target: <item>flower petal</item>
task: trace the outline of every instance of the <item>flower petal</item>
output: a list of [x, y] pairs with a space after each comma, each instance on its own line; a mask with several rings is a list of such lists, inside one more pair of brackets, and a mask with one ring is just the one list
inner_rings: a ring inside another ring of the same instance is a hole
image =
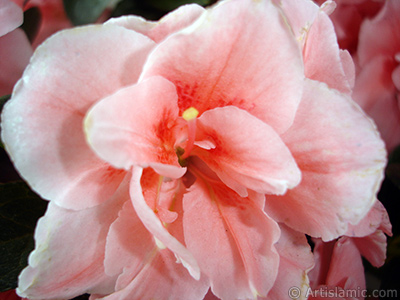
[[[174, 133], [180, 129], [177, 122], [178, 116], [177, 98], [175, 86], [163, 77], [152, 77], [136, 85], [127, 87], [97, 103], [88, 113], [85, 120], [85, 130], [89, 144], [101, 158], [118, 168], [130, 169], [134, 165], [145, 167], [153, 164], [161, 174], [170, 177], [181, 177], [186, 170], [179, 165], [175, 149], [176, 137]], [[159, 164], [169, 165], [168, 168], [163, 168]]]
[[275, 219], [283, 222], [291, 227], [315, 237], [320, 237], [324, 240], [331, 240], [346, 232], [348, 222], [355, 224], [365, 216], [373, 204], [383, 176], [383, 171], [386, 161], [384, 145], [380, 139], [373, 124], [351, 100], [346, 96], [328, 88], [323, 84], [307, 80], [305, 93], [294, 124], [289, 131], [281, 137], [291, 151], [302, 173], [302, 181], [297, 187], [288, 191], [283, 197], [268, 196], [266, 200], [266, 211]]
[[243, 196], [247, 196], [247, 188], [261, 193], [276, 194], [284, 194], [288, 188], [292, 188], [300, 182], [301, 174], [291, 154], [277, 133], [269, 126], [247, 112], [236, 107], [230, 106], [206, 111], [198, 120], [198, 140], [212, 140], [216, 148], [193, 152], [206, 162], [211, 169], [220, 177], [223, 182]]
[[[2, 116], [2, 138], [16, 168], [36, 192], [44, 198], [53, 200], [63, 208], [80, 209], [96, 205], [108, 199], [114, 192], [124, 175], [107, 165], [96, 156], [86, 143], [82, 126], [85, 113], [92, 104], [124, 86], [133, 84], [137, 79], [147, 55], [154, 45], [152, 41], [142, 35], [118, 26], [93, 25], [60, 32], [49, 39], [37, 49], [21, 80], [16, 86], [11, 100], [6, 103]], [[107, 184], [103, 183], [106, 178]]]
[[[316, 259], [316, 268], [310, 271], [310, 279], [313, 278], [313, 290], [308, 299], [319, 300], [326, 299], [328, 295], [334, 299], [343, 300], [355, 298], [351, 297], [343, 297], [355, 291], [362, 291], [366, 288], [364, 270], [360, 254], [356, 246], [352, 242], [352, 238], [344, 237], [335, 242], [324, 243], [320, 240], [315, 240], [315, 246], [314, 251]], [[357, 297], [356, 299], [362, 299]]]
[[[329, 87], [334, 88], [342, 92], [350, 95], [352, 91], [351, 80], [355, 75], [348, 77], [344, 70], [345, 68], [348, 74], [350, 69], [354, 71], [354, 66], [352, 60], [346, 59], [342, 60], [342, 56], [337, 43], [336, 36], [333, 25], [326, 13], [320, 12], [311, 27], [307, 35], [307, 39], [304, 50], [305, 72], [306, 77], [315, 80], [327, 83]], [[349, 64], [349, 66], [343, 67], [343, 63]]]
[[29, 257], [29, 266], [22, 271], [19, 278], [18, 294], [31, 299], [69, 299], [85, 293], [111, 293], [114, 288], [116, 277], [110, 277], [105, 274], [103, 265], [105, 252], [106, 239], [110, 225], [114, 222], [124, 202], [129, 201], [129, 176], [127, 176], [115, 194], [107, 201], [95, 207], [77, 211], [69, 210], [58, 206], [54, 202], [50, 202], [45, 216], [39, 220], [35, 234], [36, 247]]
[[326, 279], [326, 284], [333, 286], [338, 286], [345, 287], [343, 284], [345, 278], [350, 279], [354, 284], [353, 288], [356, 288], [364, 290], [365, 288], [365, 279], [364, 270], [362, 262], [361, 256], [356, 246], [352, 243], [352, 239], [345, 237], [341, 237], [336, 243], [334, 247], [330, 265], [329, 272]]
[[23, 12], [21, 8], [17, 4], [12, 1], [8, 0], [0, 0], [0, 37], [12, 31], [18, 27], [23, 23]]
[[105, 23], [108, 24], [112, 24], [122, 26], [128, 29], [138, 32], [147, 36], [157, 43], [159, 43], [170, 35], [190, 25], [205, 11], [204, 8], [196, 4], [187, 4], [180, 7], [166, 15], [157, 22], [149, 21], [137, 16], [125, 16], [111, 19]]
[[260, 194], [253, 193], [247, 198], [242, 198], [236, 193], [222, 184], [210, 184], [198, 178], [190, 189], [188, 193], [184, 194], [183, 205], [184, 213], [183, 222], [185, 241], [189, 250], [193, 253], [199, 263], [202, 272], [210, 278], [212, 292], [218, 297], [225, 299], [253, 299], [258, 295], [265, 296], [271, 288], [276, 277], [278, 269], [279, 257], [274, 246], [279, 237], [280, 231], [276, 223], [266, 215], [256, 203], [261, 202], [258, 198], [265, 198]]
[[124, 205], [117, 218], [111, 226], [107, 238], [104, 264], [105, 268], [105, 273], [110, 276], [119, 275], [115, 288], [118, 290], [124, 288], [129, 284], [133, 277], [137, 275], [144, 266], [149, 255], [156, 246], [153, 237], [143, 225], [133, 208], [131, 201], [128, 200]]
[[391, 226], [388, 215], [385, 208], [380, 201], [376, 200], [374, 205], [369, 212], [359, 223], [355, 225], [349, 224], [348, 230], [345, 235], [352, 237], [365, 237], [373, 233], [378, 229], [382, 229], [389, 235], [391, 235]]
[[[162, 177], [158, 175], [155, 177], [151, 170], [146, 170], [144, 174], [142, 169], [138, 167], [133, 169], [133, 173], [130, 191], [132, 203], [136, 211], [144, 226], [153, 234], [155, 238], [172, 251], [187, 269], [194, 279], [200, 279], [200, 271], [197, 263], [194, 257], [184, 245], [172, 235], [169, 232], [154, 212], [149, 206], [147, 202], [159, 197], [165, 197], [162, 187], [156, 189], [160, 182], [162, 182]], [[167, 193], [172, 202], [180, 191], [178, 190], [174, 190]]]
[[180, 114], [190, 107], [194, 107], [201, 113], [209, 109], [229, 105], [237, 106], [248, 111], [266, 122], [279, 133], [285, 131], [292, 123], [301, 95], [304, 75], [300, 50], [288, 26], [277, 8], [270, 1], [231, 0], [222, 2], [206, 11], [194, 24], [175, 34], [160, 44], [150, 56], [144, 69], [141, 79], [156, 75], [160, 75], [176, 84], [178, 93]]
[[368, 236], [361, 238], [353, 238], [353, 242], [357, 247], [362, 256], [366, 258], [372, 265], [376, 267], [380, 267], [384, 265], [386, 258], [387, 242], [387, 238], [382, 230], [376, 230], [375, 232]]
[[209, 287], [206, 279], [196, 280], [187, 274], [187, 270], [180, 264], [176, 262], [176, 258], [170, 250], [166, 249], [156, 249], [148, 260], [139, 274], [132, 280], [128, 286], [105, 297], [97, 296], [92, 295], [91, 300], [114, 300], [127, 299], [132, 300], [155, 299], [178, 300], [202, 300]]
[[282, 295], [286, 295], [291, 288], [298, 287], [301, 291], [297, 299], [304, 300], [309, 288], [309, 281], [307, 275], [308, 271], [314, 266], [314, 258], [310, 247], [304, 234], [295, 231], [280, 223], [281, 234], [280, 238], [276, 245], [280, 258], [278, 275], [273, 287], [266, 298], [260, 298], [260, 300], [264, 299], [273, 300], [282, 300]]

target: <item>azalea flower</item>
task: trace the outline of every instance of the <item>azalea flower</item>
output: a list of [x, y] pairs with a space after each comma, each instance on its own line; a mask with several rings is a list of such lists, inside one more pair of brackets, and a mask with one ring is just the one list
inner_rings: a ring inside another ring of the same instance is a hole
[[[71, 298], [89, 292], [92, 299], [203, 299], [208, 292], [222, 299], [278, 299], [292, 282], [307, 287], [307, 273], [313, 265], [311, 251], [304, 234], [327, 241], [338, 238], [363, 219], [374, 204], [386, 161], [386, 152], [373, 123], [350, 98], [354, 68], [348, 53], [339, 51], [332, 25], [325, 11], [307, 1], [297, 1], [301, 18], [295, 19], [289, 1], [226, 0], [208, 9], [195, 5], [183, 6], [157, 22], [148, 22], [138, 17], [130, 16], [111, 20], [102, 25], [92, 25], [60, 32], [39, 46], [2, 114], [2, 139], [17, 169], [34, 190], [50, 202], [45, 216], [39, 220], [35, 233], [36, 247], [29, 257], [29, 265], [20, 275], [17, 293], [31, 299]], [[333, 70], [334, 76], [326, 76], [327, 65]], [[300, 255], [302, 259], [293, 264], [292, 255]]]

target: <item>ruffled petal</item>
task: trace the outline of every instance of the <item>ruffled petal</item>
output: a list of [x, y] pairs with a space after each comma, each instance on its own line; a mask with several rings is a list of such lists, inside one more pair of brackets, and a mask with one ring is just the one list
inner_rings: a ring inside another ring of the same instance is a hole
[[355, 70], [353, 62], [350, 58], [350, 55], [344, 56], [343, 51], [340, 51], [338, 45], [334, 28], [329, 16], [322, 12], [320, 12], [317, 16], [308, 33], [306, 38], [306, 42], [303, 50], [304, 56], [305, 74], [307, 78], [327, 83], [329, 87], [334, 88], [342, 92], [350, 95], [352, 91], [352, 87]]
[[[178, 185], [176, 189], [170, 190], [163, 188], [163, 177], [154, 173], [151, 169], [147, 170], [143, 173], [143, 169], [138, 167], [133, 169], [133, 174], [130, 188], [131, 200], [137, 214], [143, 223], [143, 224], [154, 236], [157, 242], [159, 242], [161, 248], [166, 247], [173, 251], [179, 261], [186, 267], [190, 274], [196, 279], [200, 279], [200, 271], [196, 260], [186, 247], [175, 237], [168, 231], [167, 226], [164, 225], [157, 214], [157, 206], [154, 206], [154, 203], [161, 203], [166, 201], [170, 203], [167, 207], [169, 208], [173, 205], [174, 201], [179, 201], [179, 193], [181, 193]], [[153, 204], [151, 209], [149, 203]]]
[[290, 152], [276, 132], [269, 126], [247, 112], [236, 107], [229, 106], [206, 111], [198, 120], [198, 132], [197, 139], [201, 141], [211, 141], [214, 145], [213, 149], [202, 150], [192, 152], [206, 162], [211, 169], [220, 177], [223, 182], [243, 196], [247, 196], [247, 188], [261, 193], [276, 194], [284, 194], [288, 188], [293, 188], [300, 182], [301, 174]]
[[197, 260], [203, 273], [209, 277], [213, 294], [222, 299], [254, 299], [257, 295], [265, 296], [271, 288], [278, 272], [279, 257], [274, 246], [279, 237], [280, 231], [278, 225], [264, 213], [257, 203], [261, 202], [258, 198], [265, 196], [252, 193], [248, 198], [242, 198], [236, 193], [222, 184], [212, 184], [197, 178], [188, 193], [184, 194], [183, 205], [184, 213], [183, 222], [185, 241], [189, 250], [193, 253]]
[[2, 138], [15, 166], [22, 176], [40, 196], [46, 199], [51, 199], [64, 208], [79, 209], [94, 206], [108, 199], [115, 191], [124, 175], [99, 159], [87, 145], [82, 126], [84, 117], [89, 107], [94, 103], [124, 86], [133, 84], [137, 79], [147, 55], [154, 45], [153, 41], [138, 33], [116, 26], [94, 25], [63, 31], [53, 36], [38, 48], [33, 57], [22, 78], [16, 86], [11, 100], [6, 103], [2, 116]]
[[354, 84], [355, 72], [354, 64], [350, 55], [347, 51], [340, 50], [337, 41], [334, 27], [327, 14], [335, 8], [335, 4], [330, 1], [325, 2], [320, 8], [314, 2], [306, 0], [285, 0], [283, 1], [277, 1], [282, 8], [295, 35], [303, 50], [304, 63], [305, 67], [305, 75], [308, 78], [327, 83], [331, 88], [335, 88], [344, 93], [351, 94], [352, 88]]
[[120, 90], [116, 93], [100, 101], [90, 110], [85, 119], [85, 130], [88, 141], [93, 150], [103, 159], [118, 168], [130, 169], [134, 165], [145, 167], [154, 164], [161, 164], [170, 165], [170, 168], [157, 168], [163, 175], [176, 178], [183, 175], [186, 170], [179, 165], [175, 149], [176, 137], [173, 133], [180, 130], [177, 121], [178, 117], [177, 96], [175, 86], [163, 77], [152, 77], [136, 85], [130, 86]]
[[[208, 280], [203, 274], [199, 280], [192, 278], [174, 254], [168, 249], [161, 249], [151, 233], [141, 224], [131, 204], [126, 203], [117, 220], [111, 227], [107, 242], [106, 259], [106, 271], [112, 271], [120, 274], [117, 281], [115, 292], [104, 299], [127, 299], [131, 300], [154, 299], [168, 299], [172, 300], [203, 299], [209, 287]], [[173, 222], [167, 225], [169, 232], [180, 241], [184, 241], [182, 225], [182, 201], [176, 201], [173, 205], [174, 210], [179, 213], [179, 217]], [[157, 174], [151, 171], [151, 176], [145, 175], [147, 181]], [[142, 185], [147, 188], [151, 182]], [[160, 199], [161, 204], [166, 199]], [[101, 296], [93, 297], [94, 300]], [[152, 192], [147, 189], [147, 193]]]
[[307, 81], [305, 93], [294, 124], [289, 131], [281, 137], [291, 151], [302, 173], [302, 181], [298, 186], [281, 197], [267, 196], [266, 203], [266, 211], [275, 219], [283, 222], [294, 229], [325, 240], [331, 240], [346, 232], [348, 222], [355, 224], [365, 216], [374, 203], [376, 195], [383, 177], [383, 171], [386, 161], [386, 154], [383, 143], [380, 139], [373, 124], [348, 97], [328, 88], [323, 84], [311, 81]]
[[122, 16], [124, 17], [110, 19], [106, 24], [112, 24], [122, 26], [128, 29], [138, 32], [147, 36], [157, 43], [159, 43], [170, 35], [192, 24], [205, 10], [204, 8], [196, 4], [187, 4], [189, 5], [184, 5], [171, 12], [156, 22], [148, 21], [141, 17], [137, 16]]
[[159, 45], [149, 57], [141, 77], [142, 79], [159, 74], [175, 84], [178, 92], [180, 113], [191, 107], [195, 107], [200, 113], [212, 108], [233, 105], [248, 111], [267, 123], [279, 133], [283, 132], [292, 124], [302, 92], [304, 74], [300, 49], [280, 12], [270, 1], [232, 0], [222, 2], [206, 11], [194, 24], [175, 34]]
[[8, 0], [0, 0], [0, 37], [12, 31], [23, 23], [23, 12], [21, 8], [17, 4], [12, 1]]
[[119, 290], [126, 287], [131, 281], [133, 277], [137, 275], [144, 266], [150, 253], [154, 250], [155, 246], [154, 239], [147, 229], [143, 225], [133, 208], [131, 201], [128, 200], [124, 205], [117, 218], [111, 226], [107, 238], [104, 264], [105, 268], [105, 273], [110, 276], [114, 276], [119, 275], [114, 289]]
[[21, 29], [17, 29], [12, 32], [0, 37], [0, 95], [4, 95], [11, 94], [13, 87], [21, 77], [24, 69], [28, 65], [30, 57], [32, 56], [33, 50], [25, 33]]
[[111, 293], [114, 288], [116, 277], [106, 276], [103, 263], [105, 254], [106, 239], [110, 225], [114, 222], [124, 202], [129, 201], [129, 176], [127, 176], [117, 191], [109, 200], [95, 207], [77, 211], [69, 210], [58, 206], [54, 202], [50, 202], [45, 216], [39, 220], [35, 234], [36, 249], [29, 255], [29, 266], [22, 271], [19, 278], [18, 294], [31, 299], [69, 299], [85, 293]]
[[369, 212], [359, 223], [355, 225], [349, 224], [348, 230], [345, 235], [352, 237], [365, 237], [373, 233], [378, 229], [382, 228], [389, 235], [391, 235], [391, 225], [385, 208], [380, 201], [376, 200], [374, 205]]
[[314, 266], [314, 258], [310, 247], [304, 234], [295, 231], [280, 223], [281, 234], [280, 238], [276, 245], [280, 258], [278, 275], [273, 287], [266, 298], [260, 298], [260, 300], [264, 299], [269, 300], [282, 300], [282, 295], [286, 295], [290, 290], [290, 288], [296, 287], [300, 289], [300, 293], [298, 299], [302, 300], [305, 299], [309, 288], [309, 282], [307, 274], [310, 269]]
[[92, 295], [91, 300], [119, 300], [126, 299], [133, 300], [154, 299], [177, 300], [202, 300], [209, 287], [206, 279], [196, 280], [187, 274], [187, 270], [180, 264], [176, 262], [176, 258], [170, 250], [166, 249], [161, 250], [157, 248], [148, 259], [145, 265], [138, 275], [132, 279], [128, 286], [105, 297], [97, 296]]

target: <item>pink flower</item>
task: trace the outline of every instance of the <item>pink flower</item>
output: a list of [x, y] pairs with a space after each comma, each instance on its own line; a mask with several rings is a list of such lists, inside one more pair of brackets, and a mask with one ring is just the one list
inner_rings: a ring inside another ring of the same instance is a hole
[[[290, 283], [308, 284], [307, 272], [312, 266], [311, 252], [303, 234], [330, 240], [345, 234], [351, 224], [358, 224], [374, 203], [386, 160], [384, 146], [371, 122], [350, 98], [353, 66], [349, 54], [339, 51], [328, 16], [316, 6], [308, 10], [309, 1], [298, 1], [297, 5], [304, 13], [297, 24], [283, 1], [281, 7], [272, 1], [227, 0], [207, 10], [195, 5], [183, 6], [155, 24], [136, 17], [124, 17], [100, 24], [59, 32], [37, 49], [2, 116], [2, 138], [16, 167], [33, 189], [50, 202], [47, 213], [38, 223], [35, 235], [36, 247], [29, 258], [29, 266], [20, 274], [18, 294], [34, 299], [70, 298], [83, 293], [92, 293], [91, 299], [202, 299], [210, 289], [220, 299], [278, 299]], [[313, 25], [304, 32], [298, 31], [303, 22]], [[294, 265], [292, 255], [302, 256]]]
[[354, 98], [361, 106], [375, 121], [389, 151], [400, 144], [400, 104], [399, 100], [400, 82], [400, 20], [398, 17], [400, 13], [400, 2], [396, 1], [386, 1], [382, 9], [376, 17], [370, 20], [365, 20], [361, 26], [359, 40], [357, 55], [358, 68], [359, 70], [353, 96]]
[[[62, 0], [32, 0], [28, 1], [18, 0], [0, 0], [0, 57], [3, 57], [0, 61], [0, 95], [11, 94], [13, 86], [21, 77], [23, 71], [28, 64], [34, 49], [48, 37], [55, 32], [72, 26], [65, 13]], [[34, 7], [38, 8], [41, 16], [40, 24], [32, 41], [30, 42], [24, 32], [20, 29], [15, 29], [23, 23], [23, 12]]]
[[373, 266], [378, 267], [383, 266], [386, 256], [386, 238], [385, 234], [391, 235], [391, 225], [386, 211], [381, 203], [377, 201], [366, 217], [358, 224], [349, 228], [347, 234], [335, 241], [325, 243], [320, 240], [315, 240], [315, 252], [316, 265], [310, 273], [311, 288], [310, 295], [310, 299], [325, 299], [328, 292], [336, 295], [338, 299], [364, 299], [366, 295], [365, 291], [366, 285], [364, 275], [364, 271], [361, 256], [365, 257]]

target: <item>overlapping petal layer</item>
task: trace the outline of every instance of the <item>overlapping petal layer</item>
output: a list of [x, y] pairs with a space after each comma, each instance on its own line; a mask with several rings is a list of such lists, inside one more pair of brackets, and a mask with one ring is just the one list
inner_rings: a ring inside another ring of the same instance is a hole
[[[200, 279], [200, 270], [197, 262], [190, 251], [186, 248], [184, 244], [171, 234], [156, 214], [154, 210], [148, 206], [146, 197], [163, 197], [159, 181], [161, 176], [157, 174], [154, 175], [150, 169], [142, 178], [143, 170], [140, 168], [135, 168], [133, 172], [132, 180], [130, 189], [131, 199], [133, 205], [144, 226], [162, 243], [162, 246], [166, 247], [173, 251], [177, 258], [188, 270], [191, 275], [196, 279]], [[169, 197], [173, 198], [169, 201], [179, 201], [179, 190], [173, 190]], [[154, 190], [154, 185], [159, 186], [159, 188]]]
[[314, 266], [314, 258], [306, 238], [304, 234], [295, 231], [280, 223], [281, 234], [280, 238], [276, 245], [280, 258], [278, 275], [273, 287], [266, 298], [260, 298], [258, 299], [276, 300], [280, 300], [284, 294], [290, 293], [290, 289], [294, 287], [299, 289], [300, 293], [298, 299], [306, 299], [309, 286], [309, 282], [307, 274], [310, 269]]
[[279, 133], [285, 131], [292, 123], [301, 96], [304, 77], [300, 50], [279, 10], [269, 1], [258, 1], [245, 0], [241, 1], [223, 1], [212, 9], [207, 11], [192, 25], [167, 39], [152, 52], [144, 68], [142, 79], [157, 75], [161, 75], [175, 84], [178, 92], [180, 113], [193, 106], [201, 113], [211, 108], [232, 105], [248, 111], [267, 123]]
[[157, 22], [147, 21], [141, 17], [135, 16], [126, 16], [112, 19], [106, 22], [106, 24], [112, 24], [122, 26], [126, 28], [143, 34], [147, 36], [157, 43], [159, 43], [168, 36], [192, 24], [205, 10], [204, 8], [196, 4], [189, 4], [180, 7], [165, 16]]
[[220, 177], [223, 182], [243, 196], [247, 197], [247, 189], [251, 189], [257, 192], [272, 194], [284, 194], [288, 188], [292, 188], [300, 182], [301, 174], [291, 154], [277, 133], [269, 126], [247, 112], [232, 106], [205, 111], [198, 121], [198, 131], [197, 140], [212, 143], [214, 148], [204, 151], [193, 151]]
[[127, 176], [113, 196], [107, 201], [95, 207], [76, 211], [65, 209], [51, 201], [45, 215], [38, 223], [35, 235], [36, 249], [30, 254], [28, 267], [24, 269], [19, 278], [18, 294], [31, 299], [49, 299], [60, 298], [69, 299], [81, 294], [88, 293], [104, 294], [113, 292], [116, 277], [108, 276], [105, 272], [103, 263], [105, 255], [106, 239], [110, 226], [117, 217], [123, 203], [129, 200], [129, 176]]
[[355, 224], [365, 216], [373, 204], [383, 176], [382, 170], [386, 162], [386, 154], [383, 143], [378, 137], [375, 127], [360, 109], [346, 96], [328, 88], [323, 84], [308, 80], [300, 107], [297, 113], [295, 122], [288, 132], [281, 137], [291, 151], [302, 173], [302, 182], [294, 189], [289, 191], [281, 197], [267, 196], [266, 203], [266, 209], [273, 218], [283, 222], [291, 227], [316, 237], [320, 237], [324, 240], [331, 240], [345, 233], [349, 222]]
[[[95, 25], [58, 33], [37, 49], [28, 68], [16, 87], [12, 100], [7, 103], [2, 114], [2, 139], [15, 165], [21, 174], [30, 184], [32, 188], [44, 198], [53, 200], [62, 207], [77, 209], [93, 206], [107, 200], [114, 192], [124, 176], [123, 172], [114, 169], [95, 156], [87, 144], [82, 127], [83, 119], [90, 105], [126, 85], [133, 84], [139, 76], [145, 58], [154, 45], [153, 41], [142, 35], [118, 26]], [[120, 47], [114, 47], [113, 43], [118, 43]]]
[[174, 177], [181, 177], [186, 169], [180, 167], [175, 150], [175, 145], [179, 132], [177, 98], [176, 90], [173, 84], [161, 77], [153, 77], [136, 85], [125, 88], [99, 102], [88, 114], [85, 120], [85, 129], [89, 143], [97, 154], [106, 161], [118, 168], [130, 169], [134, 165], [145, 167], [156, 164], [165, 164], [168, 169], [163, 172], [165, 176]]
[[252, 299], [258, 295], [265, 296], [271, 288], [278, 272], [279, 257], [274, 246], [279, 237], [280, 231], [276, 223], [264, 213], [258, 203], [263, 195], [252, 194], [247, 198], [241, 198], [236, 193], [220, 183], [212, 183], [198, 179], [184, 196], [183, 201], [184, 216], [183, 221], [185, 240], [188, 248], [193, 254], [197, 260], [203, 273], [210, 278], [211, 288], [214, 294], [223, 299]]

